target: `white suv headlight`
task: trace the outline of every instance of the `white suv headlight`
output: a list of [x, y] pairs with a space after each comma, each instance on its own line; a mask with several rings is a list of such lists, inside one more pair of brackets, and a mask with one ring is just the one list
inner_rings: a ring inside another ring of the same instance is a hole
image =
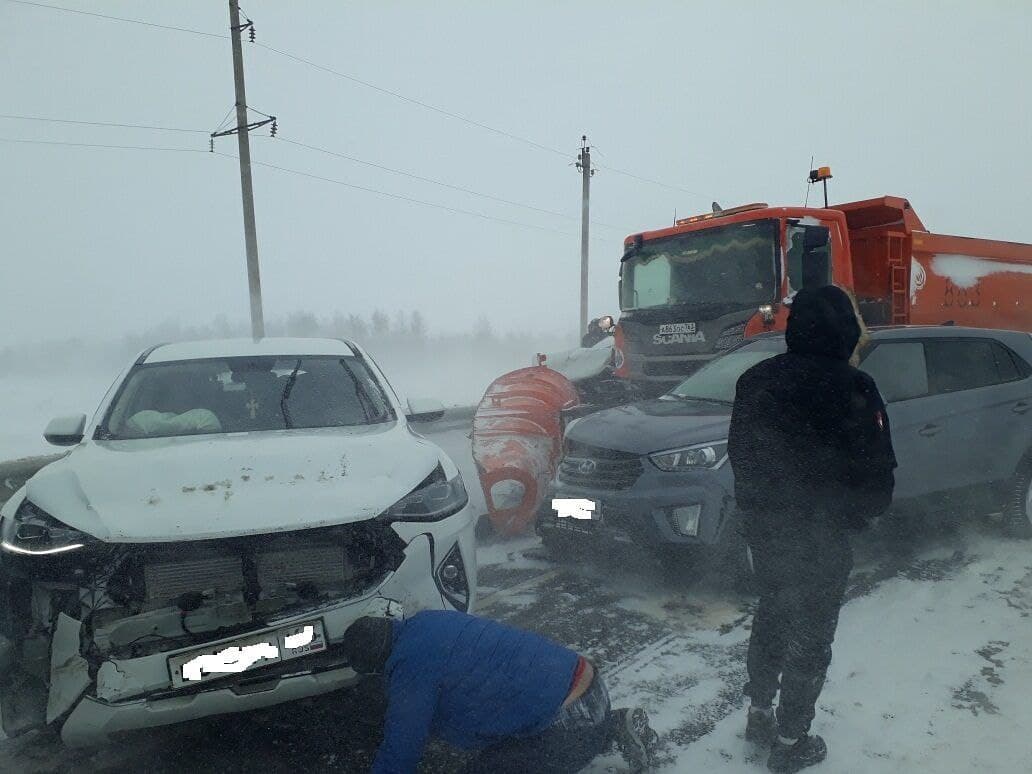
[[20, 505], [12, 518], [4, 521], [0, 546], [5, 551], [18, 554], [43, 556], [63, 553], [80, 549], [93, 540], [90, 536], [62, 523], [26, 499]]
[[669, 472], [704, 469], [712, 469], [719, 468], [727, 458], [728, 441], [724, 439], [655, 453], [649, 455], [650, 460], [661, 470]]
[[468, 502], [468, 496], [460, 475], [448, 480], [442, 466], [438, 464], [436, 468], [411, 492], [385, 511], [383, 517], [390, 521], [414, 521], [427, 522], [438, 521], [458, 513]]

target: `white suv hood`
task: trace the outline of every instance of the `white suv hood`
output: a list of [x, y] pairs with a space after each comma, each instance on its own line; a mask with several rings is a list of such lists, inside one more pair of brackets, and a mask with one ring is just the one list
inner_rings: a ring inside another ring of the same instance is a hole
[[66, 457], [44, 468], [25, 485], [28, 500], [64, 523], [109, 542], [157, 542], [204, 539], [294, 530], [360, 521], [376, 516], [415, 488], [441, 460], [441, 450], [399, 423], [358, 428], [277, 431], [245, 434], [120, 441], [85, 442]]

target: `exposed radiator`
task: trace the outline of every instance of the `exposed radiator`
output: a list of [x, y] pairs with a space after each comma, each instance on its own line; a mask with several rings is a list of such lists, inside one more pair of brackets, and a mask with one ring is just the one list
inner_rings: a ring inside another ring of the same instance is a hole
[[215, 591], [217, 595], [236, 592], [243, 588], [244, 582], [241, 556], [213, 556], [206, 558], [151, 564], [144, 566], [144, 577], [147, 601], [170, 601], [185, 593]]
[[204, 558], [188, 558], [146, 564], [143, 568], [147, 602], [167, 603], [186, 593], [210, 593], [214, 596], [236, 593], [246, 588], [245, 568], [252, 561], [259, 591], [266, 598], [310, 583], [319, 589], [343, 586], [354, 574], [347, 563], [343, 546], [299, 541], [279, 540], [269, 544], [268, 548], [233, 556], [212, 555]]
[[273, 550], [259, 552], [255, 558], [258, 583], [264, 595], [268, 596], [286, 588], [295, 588], [301, 584], [313, 584], [319, 588], [342, 585], [352, 573], [347, 572], [343, 547], [339, 545], [323, 545], [299, 544], [293, 547], [278, 546]]

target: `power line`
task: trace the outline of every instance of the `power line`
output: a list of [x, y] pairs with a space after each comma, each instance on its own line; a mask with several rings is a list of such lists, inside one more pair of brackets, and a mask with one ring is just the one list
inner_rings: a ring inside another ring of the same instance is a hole
[[[279, 137], [280, 141], [366, 166], [402, 176], [504, 204], [521, 208], [569, 220], [580, 220], [576, 216], [572, 216], [562, 212], [507, 199], [431, 178], [400, 170], [352, 156], [287, 138]], [[623, 232], [630, 230], [624, 228], [602, 223], [595, 223], [600, 226]]]
[[542, 144], [530, 139], [475, 120], [426, 102], [380, 86], [354, 76], [317, 63], [313, 61], [259, 42], [254, 44], [271, 52], [365, 87], [448, 117], [544, 151], [567, 157], [567, 152]]
[[[569, 153], [551, 146], [545, 145], [528, 138], [467, 117], [426, 102], [380, 86], [347, 73], [342, 72], [297, 55], [273, 47], [258, 41], [255, 45], [276, 54], [365, 87], [484, 130], [500, 135], [538, 149], [566, 157]], [[676, 185], [666, 183], [609, 166], [595, 165], [599, 168], [643, 182], [692, 195], [698, 194]]]
[[[568, 152], [473, 119], [390, 89], [378, 85], [305, 58], [257, 41], [254, 45], [270, 52], [389, 96], [540, 150], [566, 157]], [[149, 22], [142, 20], [103, 14], [25, 0], [7, 0], [7, 2], [121, 22], [227, 40], [228, 36], [195, 29]], [[699, 194], [678, 186], [612, 167], [597, 165], [597, 167], [641, 182], [692, 195]]]
[[6, 114], [0, 114], [0, 118], [7, 119], [89, 126], [110, 127], [152, 130], [174, 132], [207, 134], [207, 130], [185, 128], [169, 127], [153, 125], [134, 124], [77, 120], [48, 117]]
[[701, 195], [696, 192], [690, 191], [679, 186], [652, 179], [613, 167], [597, 164], [596, 168], [610, 172], [643, 182], [695, 196]]
[[80, 15], [133, 24], [166, 30], [182, 32], [212, 38], [227, 39], [229, 35], [223, 35], [195, 29], [155, 23], [137, 19], [133, 19], [47, 4], [25, 0], [7, 0], [7, 2], [57, 11], [61, 11]]
[[174, 152], [207, 153], [207, 149], [195, 148], [183, 148], [154, 146], [124, 145], [88, 143], [12, 138], [0, 137], [0, 142], [57, 146], [130, 150], [140, 150]]
[[[303, 177], [317, 180], [384, 197], [489, 221], [567, 236], [574, 236], [571, 232], [504, 218], [427, 201], [366, 187], [265, 162], [251, 160], [252, 164]], [[167, 152], [203, 153], [208, 154], [207, 150], [192, 148], [181, 148], [157, 146], [121, 145], [38, 140], [0, 137], [0, 142], [97, 149], [110, 149]], [[237, 159], [231, 154], [215, 151], [214, 155]]]
[[[314, 174], [265, 162], [251, 160], [253, 165], [260, 166], [286, 173], [334, 184], [383, 197], [397, 200], [441, 210], [456, 214], [460, 214], [519, 227], [560, 234], [572, 237], [573, 233], [549, 227], [532, 224], [526, 222], [493, 216], [478, 212], [450, 206], [358, 185], [337, 179]], [[237, 157], [230, 154], [215, 151], [215, 155], [236, 159]]]

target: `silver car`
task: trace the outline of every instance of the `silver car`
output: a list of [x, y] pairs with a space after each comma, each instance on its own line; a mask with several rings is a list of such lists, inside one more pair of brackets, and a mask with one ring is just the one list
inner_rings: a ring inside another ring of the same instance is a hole
[[[782, 335], [769, 335], [750, 340], [701, 369], [662, 397], [595, 413], [572, 422], [565, 435], [564, 452], [550, 495], [539, 514], [538, 530], [559, 556], [569, 551], [573, 542], [604, 535], [652, 546], [679, 564], [687, 554], [733, 545], [737, 531], [733, 473], [726, 461], [727, 433], [738, 376], [753, 365], [786, 350]], [[860, 366], [874, 377], [887, 404], [898, 461], [894, 507], [898, 511], [1004, 512], [1008, 529], [1015, 535], [1032, 537], [1032, 337], [1027, 333], [942, 326], [873, 329]], [[562, 518], [549, 506], [552, 498], [591, 502], [591, 519]]]

